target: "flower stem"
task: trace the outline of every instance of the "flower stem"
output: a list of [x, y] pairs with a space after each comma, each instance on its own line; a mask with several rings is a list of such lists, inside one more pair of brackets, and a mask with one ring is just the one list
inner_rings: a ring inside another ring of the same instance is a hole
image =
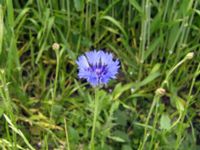
[[95, 150], [95, 145], [94, 141], [95, 131], [96, 124], [98, 112], [98, 105], [97, 90], [99, 89], [95, 88], [95, 92], [94, 107], [94, 113], [93, 120], [92, 131], [91, 135], [90, 148], [91, 150]]

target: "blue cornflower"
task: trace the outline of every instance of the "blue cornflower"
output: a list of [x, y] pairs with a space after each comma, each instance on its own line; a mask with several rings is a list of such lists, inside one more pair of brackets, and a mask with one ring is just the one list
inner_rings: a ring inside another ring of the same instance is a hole
[[108, 83], [110, 79], [112, 79], [116, 78], [116, 74], [118, 73], [119, 65], [119, 61], [113, 59], [113, 55], [110, 53], [105, 52], [101, 50], [98, 51], [94, 50], [95, 51], [90, 51], [85, 53], [85, 55], [81, 55], [76, 62], [78, 66], [79, 72], [78, 74], [79, 78], [82, 78], [87, 80], [92, 86], [96, 86]]

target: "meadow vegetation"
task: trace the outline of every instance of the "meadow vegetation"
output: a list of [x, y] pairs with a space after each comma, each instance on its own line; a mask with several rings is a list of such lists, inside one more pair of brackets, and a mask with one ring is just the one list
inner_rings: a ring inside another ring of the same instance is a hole
[[[0, 0], [0, 149], [7, 150], [23, 150], [27, 149], [34, 150], [95, 150], [200, 150], [200, 0], [194, 0], [26, 0]], [[116, 80], [110, 81], [108, 85], [96, 91], [84, 80], [78, 78], [76, 61], [79, 56], [93, 49], [102, 50], [113, 53], [120, 62], [120, 69]], [[94, 124], [94, 115], [96, 116]]]

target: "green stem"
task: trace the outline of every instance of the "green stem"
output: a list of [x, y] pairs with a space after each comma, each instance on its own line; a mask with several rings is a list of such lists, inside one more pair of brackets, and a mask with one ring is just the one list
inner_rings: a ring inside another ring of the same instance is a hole
[[70, 31], [71, 27], [71, 17], [70, 4], [70, 0], [67, 0], [67, 17], [68, 21], [67, 19], [68, 28], [67, 33], [66, 40], [68, 40], [70, 33], [71, 29]]
[[143, 14], [141, 31], [140, 40], [140, 48], [139, 46], [140, 51], [139, 56], [140, 54], [140, 60], [139, 73], [138, 80], [141, 80], [142, 76], [144, 61], [145, 53], [145, 49], [149, 46], [150, 36], [150, 1], [148, 0], [143, 0], [142, 2]]
[[160, 97], [160, 96], [156, 94], [154, 97], [150, 110], [148, 114], [148, 116], [145, 123], [144, 136], [143, 142], [140, 144], [139, 150], [143, 150], [148, 137], [147, 130], [147, 129], [149, 122], [151, 116], [154, 108], [156, 104]]
[[163, 81], [161, 87], [164, 87], [164, 84], [168, 83], [169, 78], [172, 73], [182, 64], [188, 59], [185, 57], [181, 60], [181, 61], [174, 66], [167, 74], [165, 79], [164, 82]]
[[60, 64], [59, 57], [59, 53], [57, 49], [56, 52], [57, 63], [56, 68], [56, 73], [54, 85], [53, 98], [55, 100], [57, 88], [58, 77], [59, 69], [59, 62]]
[[[189, 105], [190, 105], [192, 99], [191, 97], [194, 85], [196, 78], [199, 74], [200, 68], [200, 64], [199, 64], [195, 73], [193, 77], [189, 92], [188, 94], [188, 98], [186, 103], [185, 110], [184, 110], [182, 115], [180, 116], [183, 117], [178, 120], [180, 120], [179, 123], [182, 124], [184, 123], [185, 117], [187, 113]], [[179, 132], [176, 142], [176, 146], [175, 150], [178, 150], [182, 140], [182, 134], [181, 134], [184, 130], [186, 128], [181, 125], [178, 129], [179, 131], [177, 132]]]
[[95, 35], [95, 41], [97, 41], [99, 37], [99, 0], [96, 0], [95, 3], [96, 5], [96, 9], [95, 7], [96, 11], [96, 20], [95, 25], [96, 29], [95, 32], [96, 30]]
[[60, 64], [59, 66], [60, 61], [59, 58], [60, 60], [59, 50], [57, 50], [59, 49], [55, 50], [56, 54], [56, 63], [57, 61], [56, 70], [56, 76], [55, 77], [54, 86], [52, 98], [52, 104], [51, 108], [50, 117], [52, 119], [53, 112], [53, 108], [56, 96], [57, 87], [58, 81], [59, 68]]
[[65, 128], [66, 140], [67, 150], [70, 150], [70, 146], [69, 139], [67, 126], [66, 119], [64, 119]]
[[95, 150], [95, 145], [94, 141], [95, 131], [97, 118], [98, 112], [98, 103], [97, 92], [97, 88], [95, 88], [95, 94], [94, 109], [94, 113], [93, 120], [92, 131], [91, 135], [90, 148], [91, 150]]
[[[158, 106], [159, 108], [158, 104], [156, 104], [155, 115], [155, 119], [153, 125], [153, 129], [156, 129], [156, 127], [158, 120], [159, 116], [158, 111]], [[153, 145], [154, 143], [155, 145], [154, 140], [155, 134], [155, 130], [152, 130], [151, 135], [150, 149], [152, 149]]]

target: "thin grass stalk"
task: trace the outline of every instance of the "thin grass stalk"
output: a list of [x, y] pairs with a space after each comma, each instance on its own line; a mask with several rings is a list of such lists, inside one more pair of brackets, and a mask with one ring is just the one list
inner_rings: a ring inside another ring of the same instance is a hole
[[194, 87], [195, 81], [197, 77], [200, 73], [200, 62], [196, 70], [192, 79], [191, 85], [189, 91], [187, 98], [187, 100], [186, 105], [181, 118], [179, 124], [180, 122], [180, 125], [178, 129], [178, 133], [179, 133], [176, 141], [175, 150], [178, 150], [180, 145], [182, 143], [183, 137], [182, 137], [184, 130], [185, 132], [185, 127], [182, 126], [183, 123], [184, 125], [184, 121], [190, 105], [192, 99], [191, 95], [192, 97], [192, 92]]
[[85, 13], [86, 18], [85, 21], [86, 19], [85, 23], [86, 35], [89, 39], [90, 36], [89, 31], [90, 28], [89, 27], [90, 22], [89, 13], [89, 3], [87, 0], [86, 5], [86, 15]]
[[[188, 23], [188, 26], [186, 30], [185, 36], [183, 40], [184, 43], [186, 43], [188, 39], [190, 31], [191, 28], [190, 28], [192, 25], [195, 13], [195, 12], [194, 10], [192, 14], [193, 15], [190, 15]], [[193, 11], [194, 9], [196, 9], [199, 3], [199, 1], [194, 1]]]
[[[174, 42], [170, 47], [170, 48], [167, 47], [168, 45], [169, 40], [170, 36], [169, 32], [166, 33], [166, 40], [163, 51], [164, 51], [163, 60], [165, 56], [166, 57], [167, 54], [169, 56], [166, 59], [165, 66], [164, 64], [163, 70], [166, 70], [170, 59], [171, 58], [171, 54], [173, 54], [174, 50], [175, 52], [174, 48], [177, 41], [178, 37], [180, 33], [180, 29], [179, 32], [176, 36], [174, 40]], [[169, 13], [168, 19], [166, 15], [167, 20], [165, 20], [166, 22], [170, 21], [174, 21], [175, 20], [177, 16], [176, 11], [177, 1], [175, 0], [176, 1], [171, 1], [169, 0], [168, 2], [167, 0], [167, 5], [169, 1], [173, 4], [171, 6], [170, 8], [165, 11], [167, 15], [167, 12], [169, 12], [168, 15]], [[167, 31], [169, 31], [172, 29], [168, 27], [165, 29], [163, 30]], [[169, 5], [170, 7], [170, 4]]]
[[70, 4], [70, 0], [67, 0], [67, 23], [68, 27], [67, 31], [66, 40], [68, 40], [70, 35], [71, 27], [71, 13]]
[[145, 53], [145, 49], [149, 47], [148, 46], [150, 39], [150, 13], [149, 15], [150, 11], [150, 1], [148, 0], [143, 0], [142, 3], [143, 12], [142, 21], [142, 26], [140, 38], [140, 46], [139, 50], [140, 58], [139, 64], [140, 62], [139, 73], [138, 80], [141, 80], [142, 76], [144, 60]]
[[[157, 102], [155, 108], [156, 106], [155, 111], [155, 115], [154, 113], [155, 118], [153, 122], [153, 129], [156, 129], [156, 126], [160, 115], [158, 111], [159, 106], [159, 102]], [[156, 143], [154, 143], [155, 135], [155, 130], [151, 130], [151, 138], [150, 145], [150, 149], [153, 149], [153, 145]]]
[[4, 17], [3, 12], [3, 8], [1, 4], [0, 5], [0, 54], [1, 54], [3, 46], [3, 38], [4, 26], [3, 15]]
[[65, 128], [65, 132], [66, 140], [67, 150], [70, 150], [70, 146], [69, 137], [67, 125], [66, 119], [64, 119]]
[[[57, 48], [54, 48], [54, 50], [56, 54], [56, 73], [54, 83], [53, 93], [52, 98], [52, 103], [50, 115], [51, 121], [53, 118], [52, 119], [53, 115], [53, 109], [57, 93], [58, 80], [60, 65], [60, 54], [58, 46]], [[57, 44], [56, 42], [55, 44]]]
[[[30, 150], [34, 150], [36, 149], [32, 147], [32, 146], [24, 135], [21, 131], [22, 130], [17, 129], [17, 128], [12, 122], [9, 117], [5, 114], [4, 115], [4, 116], [9, 125], [9, 126], [12, 130], [14, 132], [20, 136], [29, 148]], [[16, 149], [17, 149], [17, 144], [16, 142], [13, 148]]]
[[96, 13], [95, 11], [96, 15], [95, 28], [95, 41], [97, 41], [99, 37], [99, 0], [95, 0], [95, 9]]
[[160, 98], [160, 95], [156, 94], [155, 95], [153, 101], [151, 105], [150, 110], [149, 112], [146, 120], [145, 123], [144, 135], [143, 140], [139, 147], [139, 150], [144, 150], [145, 149], [145, 145], [149, 135], [149, 133], [147, 133], [147, 127], [149, 123], [149, 121], [153, 112], [155, 105], [156, 107], [156, 102], [157, 104]]

